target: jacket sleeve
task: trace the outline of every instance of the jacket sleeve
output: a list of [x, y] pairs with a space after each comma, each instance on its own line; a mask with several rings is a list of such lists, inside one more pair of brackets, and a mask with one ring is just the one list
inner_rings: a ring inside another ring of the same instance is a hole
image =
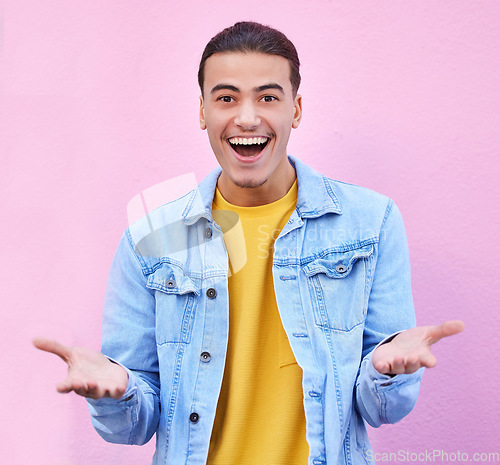
[[160, 386], [155, 330], [155, 301], [154, 292], [146, 286], [146, 278], [142, 272], [138, 259], [135, 253], [128, 229], [124, 234], [114, 257], [108, 279], [103, 314], [102, 339], [102, 353], [126, 368], [129, 376], [129, 382], [126, 393], [118, 400], [108, 398], [96, 400], [88, 399], [93, 425], [98, 433], [108, 442], [127, 444], [144, 444], [152, 437], [158, 427], [160, 412], [159, 394]]
[[398, 332], [415, 326], [415, 316], [411, 291], [409, 255], [406, 235], [400, 212], [393, 202], [389, 200], [380, 231], [376, 266], [368, 302], [367, 316], [363, 336], [363, 357], [356, 383], [356, 406], [363, 417], [372, 427], [377, 427], [384, 423], [394, 423], [399, 421], [412, 410], [417, 400], [423, 368], [412, 374], [404, 374], [393, 376], [381, 374], [374, 367], [371, 359], [373, 351], [377, 346], [388, 341]]

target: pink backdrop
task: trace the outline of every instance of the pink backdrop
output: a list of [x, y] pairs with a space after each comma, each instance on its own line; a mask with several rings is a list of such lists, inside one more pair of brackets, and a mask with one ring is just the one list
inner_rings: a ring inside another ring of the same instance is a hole
[[108, 267], [122, 231], [127, 225], [126, 204], [139, 192], [166, 179], [193, 171], [199, 181], [216, 165], [205, 135], [198, 127], [197, 65], [204, 45], [218, 31], [237, 20], [250, 19], [268, 23], [284, 31], [295, 43], [302, 58], [304, 117], [300, 128], [293, 133], [288, 151], [331, 177], [373, 188], [394, 198], [406, 221], [412, 259], [414, 293], [419, 324], [434, 324], [453, 317], [466, 321], [466, 332], [435, 347], [439, 367], [427, 372], [415, 411], [399, 424], [370, 431], [375, 452], [418, 453], [429, 451], [480, 453], [500, 452], [497, 418], [500, 408], [499, 340], [498, 231], [500, 119], [500, 3], [494, 0], [388, 1], [312, 1], [304, 2], [255, 0], [240, 5], [232, 1], [108, 0], [6, 0], [3, 7], [4, 33], [2, 68], [1, 222], [2, 398], [0, 462], [12, 465], [133, 465], [150, 463], [152, 444], [141, 448], [106, 444], [93, 432], [85, 402], [76, 396], [56, 394], [55, 383], [65, 376], [65, 367], [57, 358], [35, 351], [30, 342], [35, 335], [52, 336], [66, 343], [99, 347], [101, 309]]

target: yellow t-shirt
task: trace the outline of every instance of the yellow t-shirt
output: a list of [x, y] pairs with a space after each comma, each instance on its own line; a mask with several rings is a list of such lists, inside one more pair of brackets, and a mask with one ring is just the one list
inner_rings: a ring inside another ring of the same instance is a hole
[[296, 363], [280, 318], [276, 302], [272, 274], [272, 263], [274, 242], [296, 206], [298, 188], [296, 181], [287, 194], [277, 201], [267, 205], [252, 207], [240, 207], [229, 204], [217, 189], [213, 203], [213, 219], [221, 226], [230, 261], [229, 294], [229, 341], [224, 376], [211, 438], [207, 465], [306, 465], [308, 457], [302, 387], [302, 370]]

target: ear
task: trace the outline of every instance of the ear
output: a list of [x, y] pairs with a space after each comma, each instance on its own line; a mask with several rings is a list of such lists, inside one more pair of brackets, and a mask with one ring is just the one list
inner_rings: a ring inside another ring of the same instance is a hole
[[302, 97], [298, 93], [294, 100], [294, 117], [292, 123], [292, 128], [296, 129], [298, 127], [301, 120], [302, 114]]
[[199, 115], [200, 121], [200, 128], [203, 130], [205, 130], [207, 126], [206, 127], [205, 115], [204, 104], [203, 100], [203, 96], [201, 96], [199, 97], [200, 101], [200, 117]]

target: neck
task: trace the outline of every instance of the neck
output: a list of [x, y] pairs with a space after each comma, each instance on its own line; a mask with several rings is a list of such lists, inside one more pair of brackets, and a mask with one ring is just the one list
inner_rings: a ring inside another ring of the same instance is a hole
[[271, 176], [262, 184], [256, 187], [243, 187], [236, 184], [226, 176], [224, 172], [220, 175], [217, 185], [219, 191], [226, 201], [236, 206], [249, 207], [265, 205], [275, 202], [285, 196], [292, 186], [295, 181], [296, 177], [295, 169], [289, 163], [286, 172], [275, 179]]

